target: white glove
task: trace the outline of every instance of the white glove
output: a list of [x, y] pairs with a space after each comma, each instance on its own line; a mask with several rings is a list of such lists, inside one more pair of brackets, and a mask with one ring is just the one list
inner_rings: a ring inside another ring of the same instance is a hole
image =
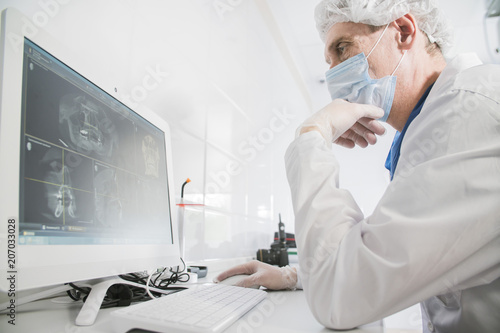
[[289, 266], [279, 267], [274, 266], [255, 260], [254, 260], [244, 264], [236, 266], [218, 275], [213, 281], [217, 283], [231, 276], [244, 274], [249, 275], [248, 277], [239, 281], [236, 285], [249, 288], [250, 287], [262, 286], [274, 290], [295, 289], [297, 282], [297, 273], [296, 269]]
[[380, 135], [385, 134], [385, 129], [376, 119], [380, 118], [384, 115], [384, 111], [376, 106], [364, 104], [351, 103], [341, 99], [336, 99], [322, 109], [311, 116], [297, 129], [297, 136], [313, 130], [318, 131], [324, 138], [329, 146], [334, 142], [339, 145], [351, 148], [356, 144], [365, 148], [368, 144], [375, 144], [377, 140], [375, 134]]

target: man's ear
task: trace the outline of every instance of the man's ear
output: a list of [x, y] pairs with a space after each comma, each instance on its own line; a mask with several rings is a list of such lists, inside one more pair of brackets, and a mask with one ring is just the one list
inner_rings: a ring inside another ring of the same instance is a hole
[[407, 50], [411, 49], [416, 39], [418, 28], [415, 18], [409, 13], [395, 20], [393, 24], [395, 24], [398, 31], [397, 40], [399, 47], [403, 50]]

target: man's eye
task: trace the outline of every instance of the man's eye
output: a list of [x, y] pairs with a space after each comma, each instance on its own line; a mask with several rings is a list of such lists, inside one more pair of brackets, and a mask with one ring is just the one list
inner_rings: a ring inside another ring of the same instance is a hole
[[338, 44], [337, 48], [337, 52], [339, 56], [340, 56], [344, 55], [347, 50], [347, 44], [345, 43], [342, 43]]

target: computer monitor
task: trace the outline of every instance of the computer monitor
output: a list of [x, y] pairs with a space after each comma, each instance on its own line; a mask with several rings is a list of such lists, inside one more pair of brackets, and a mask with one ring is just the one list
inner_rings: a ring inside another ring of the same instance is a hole
[[[169, 127], [165, 121], [152, 112], [132, 110], [70, 67], [71, 61], [67, 50], [16, 10], [6, 8], [1, 17], [0, 65], [0, 185], [0, 290], [10, 290], [14, 281], [16, 291], [98, 278], [162, 267], [172, 267], [180, 264], [175, 207], [173, 195], [172, 158]], [[15, 276], [12, 282], [5, 277]]]

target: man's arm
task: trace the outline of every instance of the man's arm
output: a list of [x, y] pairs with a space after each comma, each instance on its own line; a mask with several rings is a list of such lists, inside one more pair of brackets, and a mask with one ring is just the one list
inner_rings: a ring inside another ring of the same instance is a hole
[[[347, 329], [382, 318], [432, 296], [491, 282], [500, 276], [500, 230], [498, 217], [500, 213], [500, 141], [498, 137], [498, 117], [492, 122], [491, 113], [486, 112], [478, 116], [483, 120], [455, 125], [436, 121], [420, 124], [423, 137], [438, 128], [451, 135], [446, 142], [442, 142], [432, 153], [426, 154], [416, 163], [401, 161], [398, 167], [402, 170], [395, 177], [372, 215], [364, 218], [349, 192], [338, 188], [338, 165], [333, 154], [317, 132], [306, 133], [293, 142], [286, 154], [287, 175], [290, 183], [295, 214], [295, 228], [302, 284], [312, 312], [321, 323], [330, 328]], [[410, 160], [421, 143], [415, 137], [403, 147], [401, 158]], [[476, 140], [475, 132], [484, 135], [480, 145], [467, 147], [464, 142]], [[498, 104], [485, 99], [482, 105], [498, 112]], [[455, 154], [449, 154], [449, 149], [456, 149]], [[459, 142], [453, 135], [461, 136]]]

